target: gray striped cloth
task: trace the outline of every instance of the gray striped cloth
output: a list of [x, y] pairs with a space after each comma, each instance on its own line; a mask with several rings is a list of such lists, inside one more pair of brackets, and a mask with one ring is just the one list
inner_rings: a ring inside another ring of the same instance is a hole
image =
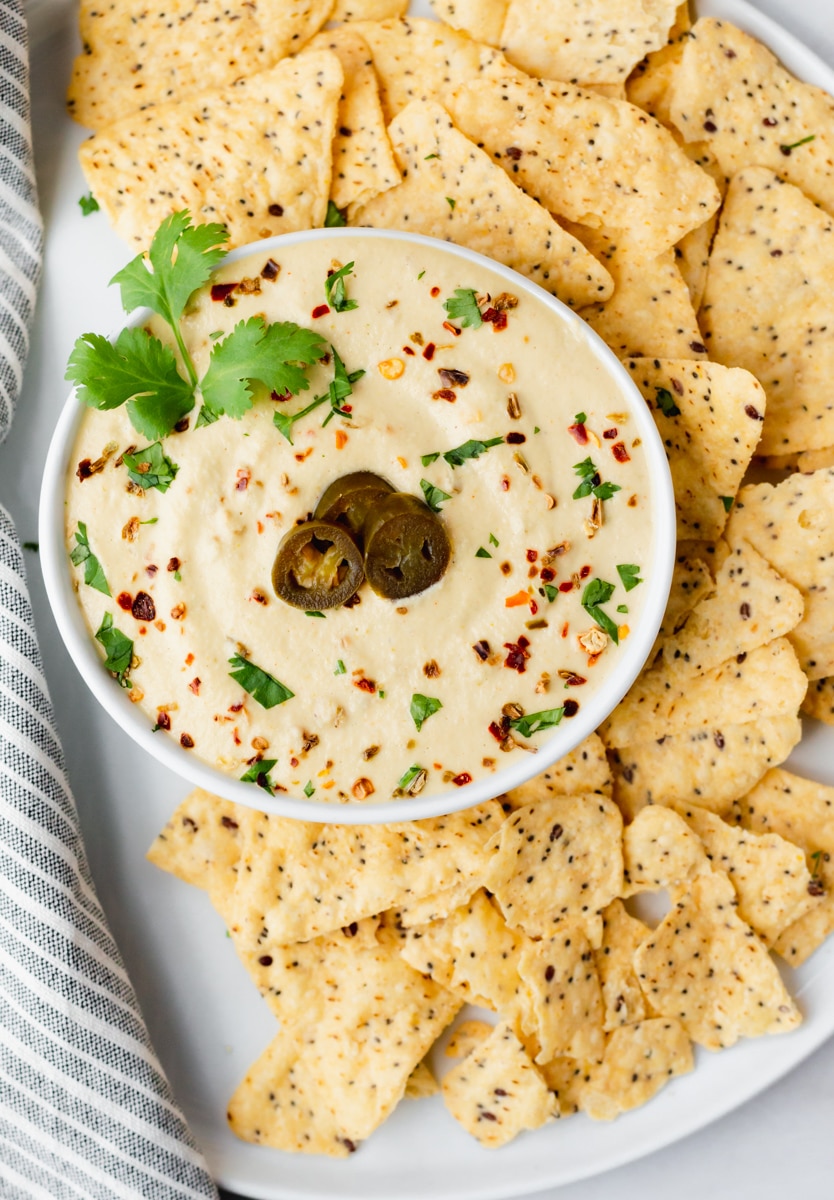
[[[89, 872], [42, 667], [17, 535], [7, 512], [0, 505], [0, 1197], [7, 1200], [163, 1200], [218, 1196], [208, 1171], [179, 1110], [153, 1050], [129, 980], [98, 901]], [[31, 153], [26, 28], [19, 0], [0, 0], [0, 443], [6, 437], [20, 389], [42, 252], [42, 236]]]

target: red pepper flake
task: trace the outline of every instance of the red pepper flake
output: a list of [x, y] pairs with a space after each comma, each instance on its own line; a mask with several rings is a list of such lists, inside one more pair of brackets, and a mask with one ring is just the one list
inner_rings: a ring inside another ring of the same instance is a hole
[[234, 743], [238, 746], [242, 744], [242, 740], [240, 737], [237, 727], [235, 727], [232, 734]]
[[611, 427], [613, 428], [608, 429], [603, 432], [603, 438], [607, 440], [611, 440], [615, 439], [618, 435], [618, 429], [615, 427]]
[[571, 671], [559, 672], [560, 677], [565, 683], [567, 687], [579, 686], [583, 685], [587, 682], [586, 678]]
[[300, 463], [304, 461], [311, 455], [313, 451], [313, 447], [311, 446], [304, 451], [299, 453], [294, 454], [295, 459]]
[[538, 605], [536, 601], [531, 598], [530, 601], [530, 607], [531, 615], [535, 616], [538, 611]]
[[579, 703], [573, 699], [568, 699], [564, 701], [563, 708], [565, 717], [570, 718], [576, 715], [579, 710]]
[[290, 766], [293, 768], [297, 768], [299, 764], [298, 758], [293, 756], [290, 760]]
[[410, 346], [404, 345], [401, 350], [406, 354], [410, 356], [415, 356], [415, 351]]
[[198, 695], [200, 690], [201, 683], [201, 679], [199, 677], [195, 677], [188, 685], [193, 694]]
[[505, 607], [512, 608], [527, 605], [530, 600], [529, 594], [526, 591], [522, 590], [505, 599]]
[[505, 740], [506, 735], [504, 731], [497, 722], [494, 721], [488, 726], [488, 730], [495, 740], [501, 743]]
[[455, 393], [452, 389], [444, 388], [436, 391], [432, 394], [432, 399], [437, 400], [443, 400], [450, 403], [455, 403], [457, 398]]
[[570, 581], [565, 581], [558, 585], [559, 587], [559, 591], [563, 593], [568, 593], [574, 590], [574, 585], [572, 580]]
[[132, 610], [133, 602], [132, 596], [126, 592], [121, 592], [117, 597], [117, 603], [122, 610], [130, 611]]
[[510, 478], [506, 476], [502, 476], [501, 483], [501, 490], [506, 492], [510, 490]]
[[259, 519], [256, 523], [258, 534], [263, 534], [265, 528], [262, 522]]
[[490, 654], [490, 647], [488, 642], [482, 639], [475, 643], [472, 647], [478, 658], [482, 661], [486, 661]]
[[431, 297], [436, 298], [440, 293], [440, 288], [436, 286], [431, 288], [430, 293]]
[[449, 332], [456, 337], [460, 336], [462, 330], [458, 327], [448, 321], [443, 321], [443, 328]]
[[564, 640], [568, 637], [569, 629], [569, 623], [566, 621], [562, 628], [561, 635]]
[[554, 569], [550, 567], [543, 567], [540, 573], [540, 577], [543, 582], [550, 582], [555, 579], [556, 573]]
[[237, 482], [235, 486], [237, 491], [243, 491], [247, 489], [251, 478], [251, 471], [247, 468], [240, 468], [237, 472]]
[[330, 313], [330, 307], [326, 304], [322, 304], [315, 307], [312, 311], [312, 318], [315, 319], [322, 317]]
[[538, 552], [534, 549], [528, 549], [526, 553], [527, 562], [534, 563], [538, 560]]
[[183, 733], [180, 737], [180, 743], [183, 748], [190, 749], [194, 747], [195, 743], [191, 735], [187, 733]]
[[269, 258], [261, 271], [261, 277], [270, 281], [274, 280], [278, 275], [280, 271], [279, 265], [271, 258]]
[[279, 394], [277, 391], [273, 390], [270, 397], [274, 401], [280, 403], [286, 402], [292, 399], [292, 393], [288, 390]]
[[343, 430], [335, 430], [335, 441], [336, 449], [339, 450], [343, 449], [348, 440], [348, 434]]
[[504, 647], [509, 651], [504, 663], [505, 667], [516, 670], [519, 673], [524, 673], [526, 669], [526, 661], [530, 656], [527, 650], [529, 643], [528, 639], [523, 636], [519, 638], [517, 643], [504, 643]]
[[442, 383], [446, 386], [451, 388], [458, 387], [462, 388], [466, 387], [471, 377], [466, 373], [457, 369], [451, 368], [438, 368], [438, 373]]
[[467, 772], [461, 772], [453, 777], [452, 782], [459, 787], [465, 786], [472, 782], [472, 776]]
[[353, 681], [355, 686], [359, 689], [371, 694], [375, 693], [377, 689], [376, 682], [363, 676], [362, 678]]
[[94, 472], [92, 470], [92, 460], [88, 458], [80, 461], [77, 468], [76, 473], [77, 476], [81, 482], [91, 477]]
[[223, 302], [238, 286], [236, 281], [231, 283], [217, 283], [212, 285], [211, 290], [211, 300], [217, 302]]
[[344, 404], [342, 407], [343, 412], [348, 413], [352, 412], [352, 405], [348, 404]]
[[170, 731], [171, 727], [171, 721], [169, 713], [165, 711], [159, 711], [157, 714], [157, 718], [156, 723], [159, 729]]
[[167, 571], [172, 573], [178, 571], [180, 568], [181, 564], [180, 560], [176, 557], [172, 557], [169, 561], [167, 565]]
[[433, 358], [435, 353], [436, 347], [435, 343], [429, 341], [424, 348], [422, 354], [424, 358], [430, 362]]
[[584, 423], [576, 423], [568, 426], [568, 431], [573, 437], [576, 442], [581, 445], [586, 445], [589, 441], [586, 427]]
[[[229, 711], [237, 713], [241, 711], [244, 706], [244, 702], [240, 702], [229, 706]], [[188, 660], [185, 661], [190, 662], [189, 661], [193, 662], [193, 655], [190, 655]]]
[[584, 565], [580, 570], [579, 575], [581, 579], [585, 579], [590, 575], [592, 568], [588, 565]]
[[492, 324], [495, 332], [503, 330], [507, 327], [508, 321], [507, 315], [505, 311], [500, 311], [493, 307], [489, 307], [482, 316], [483, 322]]
[[154, 577], [158, 571], [158, 567], [154, 564], [149, 564], [146, 568], [146, 572], [150, 577]]
[[526, 441], [526, 435], [520, 432], [514, 431], [510, 431], [506, 436], [505, 440], [507, 444], [516, 445], [524, 444]]
[[154, 620], [156, 616], [156, 610], [152, 597], [144, 591], [139, 591], [136, 596], [131, 607], [131, 611], [134, 618], [139, 621], [149, 622]]
[[620, 463], [625, 463], [630, 461], [630, 457], [623, 442], [617, 442], [611, 447], [614, 458]]

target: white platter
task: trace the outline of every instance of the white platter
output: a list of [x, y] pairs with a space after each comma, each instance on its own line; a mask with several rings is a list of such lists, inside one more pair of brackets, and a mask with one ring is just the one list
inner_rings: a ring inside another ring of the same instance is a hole
[[[96, 882], [138, 992], [154, 1042], [173, 1087], [220, 1183], [255, 1200], [498, 1200], [585, 1178], [650, 1153], [698, 1129], [765, 1089], [834, 1033], [834, 945], [828, 945], [788, 980], [807, 1017], [801, 1029], [788, 1036], [744, 1044], [716, 1057], [700, 1053], [695, 1074], [673, 1082], [653, 1104], [607, 1127], [578, 1117], [523, 1137], [499, 1153], [484, 1152], [458, 1128], [437, 1100], [405, 1103], [359, 1153], [345, 1162], [290, 1156], [241, 1144], [226, 1131], [225, 1100], [272, 1035], [273, 1021], [250, 984], [205, 896], [152, 869], [144, 860], [145, 849], [187, 789], [164, 767], [153, 763], [96, 707], [59, 642], [35, 570], [31, 570], [34, 601], [48, 674]], [[129, 255], [99, 214], [83, 220], [76, 201], [87, 189], [74, 155], [83, 134], [65, 115], [62, 96], [76, 42], [72, 0], [29, 0], [33, 55], [33, 115], [42, 203], [47, 226], [46, 267], [26, 384], [14, 431], [2, 451], [2, 491], [23, 539], [34, 539], [36, 494], [49, 436], [65, 396], [64, 366], [74, 339], [84, 330], [116, 327], [121, 317], [117, 295], [105, 285]], [[727, 17], [763, 38], [800, 77], [834, 90], [834, 73], [804, 47], [740, 0], [702, 0], [699, 11]], [[791, 764], [799, 772], [834, 785], [834, 737], [813, 724]]]

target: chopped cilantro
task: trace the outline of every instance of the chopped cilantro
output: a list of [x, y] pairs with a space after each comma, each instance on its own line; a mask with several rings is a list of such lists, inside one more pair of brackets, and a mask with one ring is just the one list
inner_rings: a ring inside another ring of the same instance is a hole
[[380, 699], [384, 699], [386, 697], [386, 693], [385, 690], [380, 689], [377, 694]]
[[344, 410], [343, 401], [352, 395], [352, 385], [365, 375], [364, 369], [359, 369], [348, 373], [342, 360], [335, 348], [331, 346], [334, 368], [334, 377], [325, 393], [315, 397], [308, 405], [296, 413], [286, 414], [276, 410], [273, 415], [273, 424], [292, 445], [292, 429], [295, 422], [329, 401], [330, 409], [322, 425], [326, 425], [336, 414], [350, 419], [351, 413]]
[[443, 306], [451, 320], [458, 320], [463, 327], [479, 328], [483, 322], [475, 291], [471, 289], [456, 288], [454, 296], [444, 301]]
[[412, 696], [410, 707], [410, 714], [419, 733], [425, 721], [443, 707], [439, 699], [416, 693]]
[[551, 604], [558, 598], [558, 589], [555, 585], [549, 584], [545, 584], [543, 589], [547, 599]]
[[559, 725], [564, 715], [564, 706], [558, 708], [532, 713], [510, 721], [510, 727], [518, 732], [523, 736], [529, 737], [538, 732]]
[[166, 492], [174, 480], [179, 468], [165, 455], [160, 441], [154, 443], [132, 454], [124, 453], [123, 460], [128, 470], [130, 480], [136, 485], [144, 489], [155, 488], [161, 492]]
[[149, 519], [139, 522], [140, 525], [153, 525], [157, 523], [159, 518], [158, 517], [154, 517]]
[[584, 412], [580, 412], [575, 415], [574, 420], [576, 424], [584, 424], [587, 420], [587, 414]]
[[107, 611], [103, 617], [95, 638], [104, 648], [106, 655], [104, 667], [116, 677], [120, 685], [125, 688], [131, 688], [132, 684], [127, 677], [132, 663], [134, 642], [114, 626], [112, 615]]
[[76, 544], [70, 555], [72, 563], [76, 566], [84, 565], [84, 583], [108, 596], [112, 594], [100, 563], [91, 550], [89, 544], [86, 525], [79, 520], [75, 534]]
[[680, 410], [668, 389], [662, 388], [656, 388], [656, 402], [664, 416], [672, 418], [680, 414]]
[[489, 540], [490, 544], [497, 548], [500, 544], [498, 540], [494, 534], [490, 533]]
[[173, 572], [173, 577], [176, 582], [182, 582], [182, 577], [181, 573], [179, 569], [178, 569]]
[[540, 433], [540, 427], [536, 426], [534, 426], [534, 431], [533, 429], [534, 434], [536, 434]]
[[271, 770], [275, 767], [277, 760], [262, 759], [257, 761], [240, 777], [241, 781], [254, 783], [261, 787], [270, 795], [274, 795], [275, 786], [270, 777]]
[[450, 197], [446, 197], [446, 201], [452, 211], [454, 211], [456, 207], [456, 200]]
[[326, 277], [324, 288], [327, 302], [336, 312], [340, 313], [357, 308], [359, 303], [347, 297], [345, 279], [353, 272], [354, 262], [352, 261]]
[[457, 447], [443, 453], [444, 460], [453, 468], [460, 466], [465, 462], [477, 458], [490, 449], [505, 442], [502, 436], [498, 436], [485, 442], [477, 439], [472, 439]]
[[573, 499], [579, 499], [592, 494], [600, 500], [609, 500], [617, 491], [621, 490], [619, 485], [613, 483], [601, 481], [597, 467], [589, 456], [580, 463], [574, 465], [573, 469], [580, 477], [582, 481], [573, 494]]
[[609, 601], [615, 589], [615, 585], [600, 579], [594, 579], [585, 587], [581, 600], [581, 605], [602, 630], [607, 633], [614, 643], [618, 645], [619, 637], [619, 632], [616, 624], [599, 606]]
[[439, 158], [439, 155], [435, 152], [424, 157], [424, 161], [428, 161], [430, 160]]
[[316, 789], [312, 783], [312, 781], [308, 780], [303, 789], [305, 796], [308, 798], [312, 797]]
[[78, 201], [83, 216], [85, 217], [92, 214], [100, 209], [100, 205], [91, 193], [80, 197]]
[[334, 671], [334, 675], [342, 675], [346, 673], [346, 667], [343, 660], [339, 659], [337, 662], [336, 668]]
[[332, 200], [328, 200], [328, 204], [324, 222], [324, 228], [343, 227], [347, 225], [347, 221], [344, 213], [335, 204]]
[[30, 551], [35, 553], [39, 553], [39, 542], [27, 541], [22, 543], [22, 548], [27, 551]]
[[325, 615], [323, 612], [315, 610], [306, 610], [305, 615], [309, 617], [316, 618], [325, 619]]
[[418, 275], [417, 277], [418, 281], [422, 279], [426, 273], [423, 269]]
[[624, 604], [617, 605], [617, 612], [623, 614], [627, 614], [629, 611], [628, 606]]
[[734, 501], [734, 497], [730, 496], [720, 496], [725, 512], [729, 513], [733, 506]]
[[215, 341], [219, 338], [223, 336], [223, 330], [217, 330], [210, 333], [209, 337], [211, 341]]
[[442, 503], [451, 499], [451, 495], [446, 493], [440, 488], [426, 480], [422, 478], [420, 485], [422, 491], [427, 505], [433, 512], [438, 513], [441, 511], [440, 506]]
[[618, 564], [616, 568], [626, 592], [630, 591], [644, 581], [639, 577], [640, 567], [634, 564]]
[[482, 558], [490, 559], [493, 557], [490, 552], [481, 546], [478, 549], [475, 554], [475, 557]]
[[424, 769], [416, 763], [409, 768], [405, 772], [399, 780], [397, 784], [397, 788], [403, 790], [407, 790]]
[[789, 156], [792, 150], [815, 140], [816, 134], [811, 134], [793, 143], [780, 145], [780, 150], [783, 155]]
[[294, 693], [268, 673], [238, 654], [227, 660], [234, 669], [228, 673], [239, 684], [261, 705], [268, 710], [293, 698]]
[[435, 452], [427, 454], [421, 456], [421, 463], [423, 467], [427, 467], [437, 460], [440, 456], [440, 452]]

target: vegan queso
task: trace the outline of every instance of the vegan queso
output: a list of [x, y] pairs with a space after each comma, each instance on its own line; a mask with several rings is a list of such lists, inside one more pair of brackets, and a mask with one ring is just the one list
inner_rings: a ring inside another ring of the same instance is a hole
[[[111, 670], [157, 731], [223, 772], [275, 791], [339, 802], [393, 797], [466, 785], [536, 747], [558, 723], [570, 721], [604, 684], [641, 614], [654, 543], [647, 469], [637, 430], [620, 390], [577, 323], [559, 322], [545, 302], [509, 291], [502, 276], [436, 250], [344, 234], [226, 263], [191, 299], [178, 326], [199, 377], [225, 345], [227, 364], [255, 318], [306, 339], [307, 361], [288, 367], [293, 383], [282, 392], [252, 383], [253, 402], [239, 414], [223, 408], [203, 379], [203, 400], [155, 442], [138, 432], [129, 406], [85, 413], [77, 434], [67, 492], [66, 533], [82, 610]], [[399, 546], [381, 585], [373, 560]], [[392, 503], [406, 508], [399, 533], [386, 523]], [[316, 526], [324, 494], [335, 532]], [[169, 329], [155, 316], [147, 330], [172, 345]], [[355, 484], [371, 478], [380, 488], [356, 499]], [[412, 551], [423, 554], [410, 585], [406, 560]]]

